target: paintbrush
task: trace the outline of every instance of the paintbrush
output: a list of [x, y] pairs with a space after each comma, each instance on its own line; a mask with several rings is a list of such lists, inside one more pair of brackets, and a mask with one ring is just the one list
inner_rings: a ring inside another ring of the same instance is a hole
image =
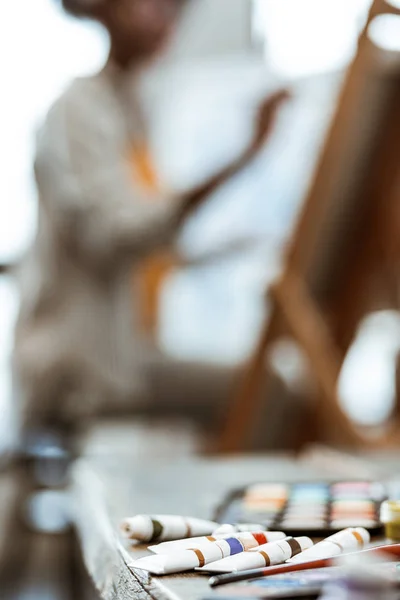
[[[293, 563], [270, 567], [261, 568], [244, 571], [215, 576], [209, 579], [209, 583], [211, 587], [215, 587], [226, 584], [238, 582], [269, 576], [282, 574], [311, 569], [318, 569], [337, 565], [337, 561], [338, 557], [332, 558], [317, 559], [297, 564]], [[400, 557], [400, 544], [393, 544], [389, 545], [384, 545], [341, 555], [343, 557], [354, 555], [360, 555], [364, 554], [373, 557], [385, 557], [385, 555], [391, 555], [394, 557]]]

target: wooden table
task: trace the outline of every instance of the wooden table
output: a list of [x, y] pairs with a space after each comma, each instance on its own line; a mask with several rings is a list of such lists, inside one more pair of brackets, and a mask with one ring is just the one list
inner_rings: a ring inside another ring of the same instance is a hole
[[117, 534], [117, 523], [120, 518], [137, 513], [166, 513], [185, 514], [201, 517], [211, 517], [222, 495], [236, 485], [263, 479], [288, 479], [299, 478], [291, 460], [284, 458], [240, 458], [228, 460], [217, 460], [187, 459], [131, 465], [121, 457], [117, 459], [83, 461], [75, 467], [74, 475], [78, 530], [87, 567], [103, 597], [108, 600], [126, 600], [136, 598], [145, 600], [170, 598], [171, 593], [185, 600], [200, 600], [209, 590], [207, 576], [191, 575], [156, 578], [149, 577], [144, 572], [131, 569], [132, 559], [146, 554], [146, 549], [125, 549]]
[[[257, 481], [301, 481], [327, 478], [327, 468], [324, 462], [297, 461], [290, 455], [240, 456], [229, 458], [168, 457], [155, 456], [151, 457], [118, 455], [84, 458], [76, 464], [73, 474], [73, 485], [76, 513], [76, 525], [86, 566], [102, 598], [109, 600], [199, 600], [209, 593], [208, 577], [195, 574], [161, 577], [152, 577], [142, 571], [131, 568], [132, 560], [146, 554], [146, 548], [131, 548], [124, 546], [118, 534], [118, 522], [121, 518], [139, 513], [166, 513], [185, 514], [205, 518], [212, 517], [217, 506], [226, 492], [234, 487]], [[369, 470], [387, 474], [395, 471], [396, 457], [390, 459], [379, 456], [374, 462], [364, 463], [365, 467], [359, 476], [364, 478]], [[357, 472], [357, 462], [339, 461], [336, 466], [333, 459], [331, 478], [336, 480], [343, 468], [343, 476], [351, 476], [349, 469]]]
[[244, 455], [227, 458], [201, 458], [197, 455], [203, 439], [190, 422], [168, 422], [164, 419], [157, 424], [135, 420], [130, 423], [125, 421], [96, 426], [83, 451], [84, 457], [75, 465], [72, 475], [72, 487], [75, 506], [75, 524], [86, 568], [102, 598], [106, 600], [199, 600], [209, 593], [208, 576], [194, 574], [160, 577], [153, 577], [131, 567], [132, 561], [146, 554], [146, 548], [128, 548], [118, 535], [118, 523], [122, 518], [139, 513], [162, 513], [183, 514], [206, 518], [211, 518], [223, 497], [230, 489], [258, 481], [285, 481], [289, 482], [346, 478], [385, 479], [400, 475], [398, 467], [398, 454], [385, 454], [356, 457], [346, 456], [321, 448], [314, 448], [298, 460], [291, 454]]

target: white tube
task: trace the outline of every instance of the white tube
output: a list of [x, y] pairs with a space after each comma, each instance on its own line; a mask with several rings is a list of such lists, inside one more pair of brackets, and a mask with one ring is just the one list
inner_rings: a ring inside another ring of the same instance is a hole
[[196, 570], [217, 573], [226, 573], [242, 571], [250, 569], [262, 568], [274, 565], [282, 564], [287, 560], [299, 553], [313, 546], [312, 540], [307, 537], [303, 537], [293, 538], [289, 537], [284, 540], [269, 543], [261, 546], [249, 552], [245, 552], [219, 560]]
[[290, 559], [288, 562], [293, 563], [298, 563], [305, 562], [316, 559], [329, 558], [345, 553], [362, 549], [370, 540], [370, 534], [365, 528], [358, 527], [356, 528], [347, 528], [335, 534], [316, 544], [311, 548]]
[[209, 536], [205, 536], [165, 542], [155, 545], [149, 546], [147, 549], [155, 554], [168, 554], [194, 547], [202, 547], [221, 539], [234, 538], [240, 538], [240, 535], [256, 533], [263, 534], [267, 541], [266, 543], [284, 539], [287, 535], [282, 532], [247, 531], [235, 534], [228, 533]]
[[134, 561], [132, 567], [145, 570], [157, 575], [169, 574], [187, 571], [198, 567], [202, 567], [210, 563], [226, 557], [241, 553], [257, 546], [263, 545], [266, 541], [266, 534], [262, 532], [258, 533], [245, 533], [239, 534], [235, 537], [220, 540], [198, 547], [185, 550], [170, 554], [159, 554], [142, 558]]
[[243, 523], [237, 524], [223, 524], [218, 527], [212, 534], [213, 536], [217, 536], [221, 534], [228, 534], [242, 532], [247, 532], [269, 530], [265, 526], [261, 524]]
[[170, 515], [136, 515], [135, 517], [124, 519], [121, 524], [120, 528], [122, 535], [126, 538], [144, 542], [171, 540], [209, 535], [214, 531], [218, 524], [214, 522], [190, 517]]

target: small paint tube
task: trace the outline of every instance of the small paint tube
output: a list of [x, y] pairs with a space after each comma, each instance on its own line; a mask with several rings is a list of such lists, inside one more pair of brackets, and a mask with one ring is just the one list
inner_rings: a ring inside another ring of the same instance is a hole
[[232, 556], [251, 549], [257, 546], [264, 545], [267, 541], [265, 532], [257, 532], [252, 533], [245, 533], [239, 534], [235, 537], [219, 540], [214, 542], [169, 554], [159, 554], [142, 558], [135, 561], [132, 565], [135, 568], [144, 570], [156, 575], [160, 575], [177, 573], [192, 570], [198, 567], [202, 567], [212, 562], [219, 560], [228, 556]]
[[211, 534], [216, 528], [218, 524], [214, 522], [195, 518], [171, 515], [136, 515], [135, 517], [124, 519], [120, 526], [121, 533], [126, 538], [143, 542], [174, 540], [196, 536], [206, 536]]
[[283, 539], [287, 536], [284, 532], [273, 532], [251, 531], [234, 534], [228, 533], [209, 536], [205, 536], [179, 540], [165, 542], [155, 545], [149, 546], [147, 549], [155, 554], [168, 554], [187, 549], [195, 546], [195, 547], [207, 545], [216, 541], [233, 537], [238, 537], [238, 539], [244, 534], [248, 534], [259, 533], [264, 535], [267, 543]]
[[360, 550], [370, 541], [370, 534], [365, 528], [358, 527], [356, 528], [347, 528], [331, 536], [316, 544], [311, 548], [303, 552], [288, 560], [289, 563], [298, 563], [305, 562], [316, 559], [330, 558], [345, 553]]
[[243, 532], [247, 532], [268, 530], [263, 524], [243, 523], [236, 524], [223, 524], [218, 527], [211, 535], [216, 536], [222, 534], [231, 534]]
[[243, 552], [239, 554], [222, 559], [196, 570], [213, 573], [230, 573], [272, 566], [282, 564], [287, 560], [313, 546], [312, 540], [308, 537], [289, 537], [283, 540], [268, 543], [252, 550], [248, 552]]

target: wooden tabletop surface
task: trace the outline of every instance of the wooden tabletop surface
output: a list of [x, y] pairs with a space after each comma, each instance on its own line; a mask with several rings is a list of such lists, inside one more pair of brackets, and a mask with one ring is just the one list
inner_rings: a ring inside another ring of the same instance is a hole
[[[195, 574], [159, 577], [153, 577], [131, 567], [132, 561], [148, 553], [144, 547], [133, 548], [124, 543], [118, 533], [118, 522], [124, 517], [140, 513], [162, 513], [181, 514], [204, 518], [212, 518], [217, 507], [227, 492], [236, 487], [259, 481], [285, 481], [289, 482], [324, 479], [337, 479], [341, 463], [328, 474], [323, 462], [319, 466], [318, 461], [298, 461], [291, 455], [241, 456], [227, 458], [204, 458], [153, 453], [147, 456], [118, 453], [110, 455], [103, 451], [101, 456], [94, 454], [80, 460], [75, 466], [73, 473], [73, 485], [76, 525], [86, 566], [104, 600], [201, 600], [205, 595], [209, 595], [208, 577]], [[376, 471], [382, 470], [382, 466], [389, 463], [382, 459], [376, 461]], [[395, 461], [391, 461], [385, 475], [392, 471]], [[348, 476], [348, 467], [342, 466]]]
[[129, 568], [132, 560], [148, 553], [145, 548], [124, 546], [118, 535], [118, 521], [124, 517], [140, 513], [165, 513], [189, 515], [211, 519], [218, 504], [226, 493], [234, 487], [257, 481], [288, 481], [307, 480], [321, 477], [321, 473], [299, 466], [289, 457], [267, 457], [242, 457], [212, 460], [196, 458], [153, 462], [133, 465], [122, 457], [97, 460], [81, 460], [74, 469], [74, 484], [78, 530], [87, 567], [103, 597], [108, 600], [181, 598], [185, 600], [201, 600], [209, 590], [208, 577], [191, 574], [158, 578], [148, 576], [143, 572]]

